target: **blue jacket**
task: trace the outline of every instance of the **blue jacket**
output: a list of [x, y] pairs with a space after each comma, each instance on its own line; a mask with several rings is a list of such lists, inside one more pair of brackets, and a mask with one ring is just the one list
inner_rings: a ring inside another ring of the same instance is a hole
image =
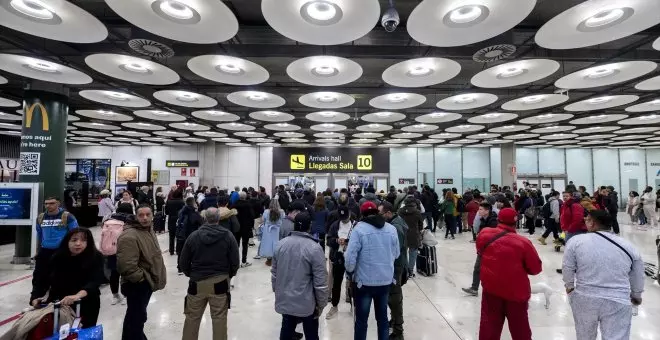
[[385, 222], [384, 218], [379, 215], [372, 215], [365, 218], [355, 226], [351, 234], [350, 240], [345, 255], [345, 264], [346, 272], [353, 273], [353, 281], [357, 283], [358, 287], [365, 286], [385, 286], [393, 283], [394, 271], [394, 261], [400, 256], [399, 242], [396, 228], [390, 224]]
[[311, 230], [311, 234], [316, 235], [326, 234], [326, 223], [328, 215], [328, 210], [324, 209], [319, 211], [314, 210]]
[[280, 211], [280, 218], [275, 222], [270, 221], [270, 210], [265, 210], [263, 214], [263, 223], [259, 231], [261, 234], [261, 240], [258, 251], [259, 256], [266, 257], [273, 257], [274, 251], [277, 244], [279, 240], [280, 229], [282, 225], [284, 215], [285, 215], [284, 211]]
[[49, 215], [46, 211], [44, 214], [43, 220], [40, 224], [38, 220], [37, 222], [36, 228], [38, 236], [38, 240], [40, 240], [42, 248], [53, 249], [57, 249], [68, 231], [72, 230], [78, 227], [78, 223], [73, 214], [68, 213], [66, 226], [62, 225], [62, 215], [65, 210], [61, 207], [56, 215]]
[[229, 200], [229, 205], [232, 206], [239, 200], [239, 194], [237, 191], [233, 191], [230, 195]]

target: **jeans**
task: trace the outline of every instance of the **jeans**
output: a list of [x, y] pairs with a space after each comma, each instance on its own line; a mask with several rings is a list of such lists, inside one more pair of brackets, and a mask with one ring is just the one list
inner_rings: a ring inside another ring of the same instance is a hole
[[456, 217], [451, 214], [445, 214], [445, 218], [446, 230], [445, 238], [447, 238], [450, 232], [453, 237], [455, 234], [455, 229], [457, 226], [456, 221]]
[[319, 328], [319, 322], [318, 318], [313, 315], [306, 317], [298, 317], [290, 315], [282, 315], [282, 323], [280, 335], [280, 340], [289, 340], [294, 339], [294, 335], [297, 324], [302, 322], [303, 326], [304, 338], [307, 340], [319, 340], [318, 332]]
[[147, 320], [147, 309], [149, 301], [153, 292], [149, 284], [145, 279], [141, 282], [136, 283], [130, 282], [124, 283], [121, 288], [123, 294], [126, 298], [127, 306], [126, 312], [123, 324], [122, 336], [122, 340], [146, 340], [147, 338], [144, 332], [144, 325]]
[[389, 325], [387, 312], [388, 306], [388, 301], [390, 285], [384, 286], [363, 286], [359, 288], [354, 284], [355, 323], [354, 334], [354, 340], [366, 340], [368, 327], [368, 319], [370, 312], [372, 301], [373, 299], [375, 316], [377, 323], [378, 333], [378, 340], [389, 340]]
[[546, 229], [542, 235], [542, 238], [546, 238], [552, 233], [555, 240], [559, 239], [558, 230], [558, 223], [552, 218], [547, 218], [549, 219], [545, 219], [545, 225]]
[[339, 303], [342, 288], [342, 284], [345, 272], [345, 268], [344, 264], [334, 263], [332, 265], [332, 286], [331, 293], [332, 291], [331, 301], [333, 307], [337, 307]]
[[237, 242], [241, 247], [242, 245], [241, 253], [242, 259], [241, 263], [246, 263], [247, 261], [247, 256], [249, 244], [249, 241], [250, 237], [242, 234], [243, 233], [239, 232], [234, 234], [234, 236]]
[[426, 211], [423, 215], [427, 223], [427, 225], [426, 229], [433, 230], [431, 231], [435, 232], [435, 225], [433, 219], [433, 213], [429, 211]]
[[418, 256], [418, 248], [408, 248], [408, 254], [409, 252], [408, 261], [408, 270], [409, 274], [413, 274], [415, 269], [417, 254]]

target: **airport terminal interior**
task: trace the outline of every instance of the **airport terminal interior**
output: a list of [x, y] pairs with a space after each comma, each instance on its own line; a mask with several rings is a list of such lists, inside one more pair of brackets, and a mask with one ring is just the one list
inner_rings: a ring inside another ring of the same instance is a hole
[[[230, 193], [237, 188], [262, 188], [270, 198], [300, 188], [312, 194], [345, 189], [353, 197], [372, 187], [377, 195], [427, 186], [441, 196], [445, 189], [486, 196], [523, 191], [541, 196], [582, 187], [590, 196], [609, 186], [610, 203], [617, 208], [621, 237], [633, 244], [650, 270], [644, 278], [643, 301], [632, 319], [630, 340], [660, 340], [660, 287], [657, 280], [659, 221], [639, 225], [637, 212], [657, 221], [659, 214], [629, 205], [637, 194], [650, 193], [660, 209], [660, 43], [660, 0], [43, 0], [0, 0], [0, 305], [0, 334], [6, 333], [28, 308], [37, 246], [35, 227], [45, 198], [57, 197], [81, 227], [89, 228], [100, 248], [102, 197], [147, 187], [149, 197], [168, 197], [184, 188], [213, 188]], [[404, 336], [408, 339], [479, 339], [482, 291], [475, 298], [461, 289], [470, 286], [477, 253], [470, 230], [456, 235], [456, 240], [443, 237], [447, 226], [440, 222], [436, 234], [437, 274], [415, 275], [403, 287]], [[252, 266], [241, 267], [233, 281], [231, 308], [228, 313], [229, 340], [279, 339], [282, 316], [277, 313], [267, 259], [258, 259], [259, 240], [255, 237], [247, 257]], [[549, 306], [543, 294], [531, 294], [528, 316], [534, 339], [579, 339], [560, 269], [565, 249], [538, 242], [543, 226], [532, 235], [523, 227], [516, 231], [531, 242], [542, 260], [543, 272], [529, 278], [532, 284], [544, 283], [550, 287]], [[167, 272], [167, 286], [151, 295], [144, 332], [148, 339], [182, 339], [188, 278], [177, 273], [177, 256], [171, 256], [167, 232], [156, 235]], [[337, 317], [326, 319], [329, 304], [319, 318], [319, 339], [350, 339], [354, 332], [354, 315], [342, 296]], [[121, 339], [126, 305], [113, 303], [109, 286], [101, 285], [99, 325], [103, 326], [105, 339]], [[212, 339], [212, 323], [208, 309], [201, 322], [199, 339]], [[367, 339], [378, 339], [373, 309]], [[515, 339], [505, 325], [501, 339]]]

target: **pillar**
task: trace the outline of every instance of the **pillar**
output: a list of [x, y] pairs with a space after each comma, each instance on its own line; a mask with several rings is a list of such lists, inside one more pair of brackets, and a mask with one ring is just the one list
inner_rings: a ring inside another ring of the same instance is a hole
[[201, 167], [200, 185], [205, 186], [215, 186], [214, 177], [217, 175], [215, 167], [216, 161], [216, 142], [210, 141], [205, 143], [203, 149]]
[[500, 149], [501, 151], [501, 177], [502, 175], [501, 187], [508, 186], [513, 189], [515, 185], [517, 177], [516, 162], [516, 147], [512, 142], [507, 144], [502, 144]]
[[[20, 150], [21, 165], [20, 182], [38, 182], [43, 183], [43, 191], [40, 195], [40, 200], [50, 196], [59, 197], [63, 202], [65, 157], [68, 111], [68, 93], [64, 88], [56, 84], [48, 84], [34, 83], [29, 89], [25, 91], [23, 107], [24, 111], [22, 126]], [[14, 263], [28, 263], [31, 253], [31, 246], [32, 228], [18, 226], [16, 234], [16, 243]]]

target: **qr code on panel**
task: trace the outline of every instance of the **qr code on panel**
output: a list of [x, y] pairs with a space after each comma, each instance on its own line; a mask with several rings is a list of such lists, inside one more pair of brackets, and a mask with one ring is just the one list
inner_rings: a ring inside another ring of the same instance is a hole
[[40, 169], [40, 153], [30, 152], [20, 152], [20, 170], [19, 175], [39, 175]]

